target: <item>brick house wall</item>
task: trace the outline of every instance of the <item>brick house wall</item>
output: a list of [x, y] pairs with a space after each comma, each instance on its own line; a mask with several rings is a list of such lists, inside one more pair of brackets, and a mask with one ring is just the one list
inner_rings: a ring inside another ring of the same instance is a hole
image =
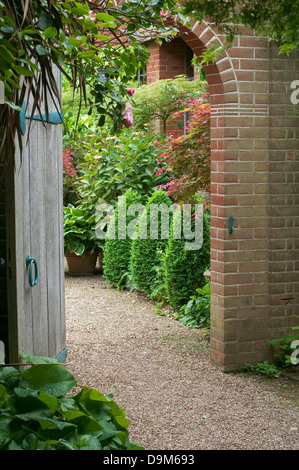
[[[159, 80], [171, 79], [183, 74], [191, 79], [199, 79], [198, 75], [191, 64], [191, 60], [194, 54], [192, 50], [181, 37], [177, 37], [169, 42], [163, 40], [161, 45], [159, 45], [153, 40], [149, 41], [146, 45], [150, 53], [150, 58], [146, 70], [147, 84], [153, 83]], [[177, 137], [184, 133], [184, 129], [185, 121], [180, 118], [169, 121], [167, 128], [167, 133]], [[157, 131], [162, 131], [162, 123], [160, 126], [156, 126]]]

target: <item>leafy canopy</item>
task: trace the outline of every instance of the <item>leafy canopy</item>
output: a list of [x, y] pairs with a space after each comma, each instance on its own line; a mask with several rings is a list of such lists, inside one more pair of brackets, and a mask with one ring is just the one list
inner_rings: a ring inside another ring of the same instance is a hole
[[22, 149], [19, 113], [23, 102], [29, 89], [33, 99], [33, 106], [29, 113], [40, 113], [40, 105], [43, 100], [46, 116], [49, 111], [48, 98], [56, 100], [57, 111], [61, 111], [60, 106], [59, 91], [54, 77], [52, 65], [55, 64], [66, 77], [73, 88], [80, 91], [80, 97], [86, 99], [86, 84], [91, 84], [92, 105], [96, 108], [99, 115], [109, 115], [116, 125], [122, 118], [126, 93], [126, 83], [146, 61], [148, 53], [140, 40], [144, 31], [153, 26], [159, 34], [167, 34], [164, 15], [160, 15], [162, 9], [175, 11], [175, 0], [131, 0], [116, 8], [113, 1], [99, 0], [95, 1], [51, 0], [0, 0], [0, 81], [4, 85], [6, 106], [0, 106], [1, 147], [0, 156], [10, 156], [14, 153], [16, 132], [19, 138], [19, 144]]
[[229, 41], [232, 41], [234, 37], [240, 33], [239, 25], [241, 24], [251, 28], [259, 35], [267, 36], [278, 43], [281, 51], [288, 54], [291, 50], [298, 49], [299, 41], [299, 31], [298, 27], [299, 13], [299, 5], [298, 1], [288, 0], [260, 0], [256, 1], [248, 0], [241, 1], [237, 0], [186, 0], [182, 8], [184, 13], [193, 17], [200, 21], [207, 18], [214, 23], [226, 34]]

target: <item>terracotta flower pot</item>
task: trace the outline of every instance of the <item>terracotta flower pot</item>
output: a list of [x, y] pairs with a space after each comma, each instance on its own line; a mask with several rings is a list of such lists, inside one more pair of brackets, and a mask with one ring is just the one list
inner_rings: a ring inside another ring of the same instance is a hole
[[86, 276], [95, 274], [95, 270], [98, 254], [98, 252], [89, 253], [91, 252], [86, 252], [81, 256], [77, 255], [74, 253], [66, 252], [66, 258], [69, 269], [69, 274], [75, 276]]

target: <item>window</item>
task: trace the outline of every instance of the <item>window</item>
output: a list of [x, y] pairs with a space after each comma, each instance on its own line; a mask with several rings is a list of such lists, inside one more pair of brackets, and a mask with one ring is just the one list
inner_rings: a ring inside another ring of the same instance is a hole
[[143, 85], [147, 83], [147, 69], [145, 65], [142, 69], [138, 70], [137, 78], [138, 80], [138, 84], [139, 86]]

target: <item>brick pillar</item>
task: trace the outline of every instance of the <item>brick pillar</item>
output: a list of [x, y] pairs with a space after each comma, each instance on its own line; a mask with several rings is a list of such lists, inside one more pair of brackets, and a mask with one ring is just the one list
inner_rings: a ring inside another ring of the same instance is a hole
[[[220, 84], [211, 85], [211, 93], [217, 93], [217, 102], [212, 109], [212, 137], [213, 147], [211, 180], [212, 204], [212, 250], [211, 259], [212, 281], [212, 304], [211, 357], [222, 369], [227, 370], [242, 367], [246, 362], [253, 363], [267, 359], [269, 355], [268, 334], [268, 133], [268, 41], [249, 37], [237, 38], [235, 46], [224, 56], [217, 63], [223, 90], [220, 96], [221, 89]], [[229, 217], [233, 218], [233, 233], [229, 231]]]

